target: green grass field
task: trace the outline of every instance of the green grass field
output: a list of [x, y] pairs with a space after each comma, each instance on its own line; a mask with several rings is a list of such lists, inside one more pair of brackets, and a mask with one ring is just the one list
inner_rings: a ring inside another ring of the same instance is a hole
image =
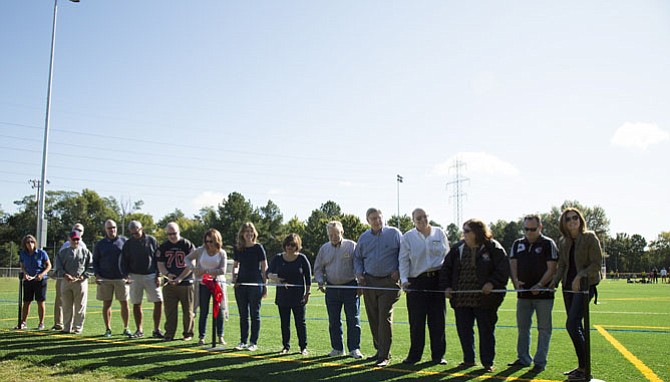
[[[262, 325], [258, 352], [232, 350], [239, 339], [239, 327], [236, 307], [233, 299], [230, 306], [230, 319], [225, 324], [225, 337], [228, 344], [224, 350], [211, 352], [191, 341], [164, 342], [148, 338], [132, 341], [120, 335], [122, 327], [116, 302], [114, 306], [113, 328], [115, 335], [109, 339], [100, 336], [104, 331], [101, 315], [101, 303], [95, 300], [95, 284], [91, 285], [84, 334], [76, 336], [37, 330], [11, 331], [17, 322], [18, 279], [0, 279], [0, 360], [6, 373], [0, 380], [28, 381], [45, 379], [64, 381], [86, 381], [146, 379], [171, 381], [186, 380], [302, 381], [321, 380], [376, 381], [408, 380], [412, 379], [463, 381], [477, 380], [536, 381], [563, 381], [562, 372], [576, 367], [576, 357], [564, 326], [565, 314], [561, 297], [557, 296], [554, 311], [554, 329], [547, 369], [538, 375], [528, 374], [529, 369], [508, 369], [506, 364], [516, 359], [515, 295], [509, 293], [499, 312], [499, 320], [496, 331], [496, 372], [484, 375], [479, 367], [463, 370], [455, 368], [462, 358], [451, 308], [447, 309], [447, 366], [429, 365], [429, 349], [425, 350], [423, 362], [412, 366], [401, 365], [409, 347], [409, 332], [404, 295], [395, 306], [392, 365], [383, 369], [375, 368], [372, 364], [349, 358], [329, 358], [325, 356], [330, 350], [327, 315], [322, 294], [315, 290], [307, 308], [309, 350], [311, 355], [304, 357], [296, 353], [285, 356], [276, 355], [281, 348], [278, 312], [271, 296], [263, 302]], [[600, 305], [591, 305], [591, 320], [592, 358], [594, 377], [607, 381], [661, 381], [670, 379], [670, 285], [627, 284], [623, 281], [603, 281], [599, 287]], [[374, 352], [365, 313], [362, 308], [362, 352], [367, 355]], [[49, 290], [46, 325], [52, 326], [52, 305], [53, 291]], [[29, 328], [37, 327], [37, 308], [33, 303], [28, 323]], [[149, 332], [150, 305], [145, 303], [145, 331]], [[293, 330], [292, 349], [298, 349], [296, 336]]]

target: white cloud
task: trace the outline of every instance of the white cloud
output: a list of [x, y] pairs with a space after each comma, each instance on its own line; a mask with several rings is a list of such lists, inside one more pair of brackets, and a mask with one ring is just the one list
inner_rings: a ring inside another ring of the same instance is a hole
[[190, 203], [198, 210], [204, 207], [213, 206], [217, 206], [227, 196], [222, 193], [213, 192], [209, 191], [205, 191], [200, 194], [194, 198]]
[[620, 127], [615, 132], [611, 139], [611, 143], [613, 146], [617, 146], [644, 151], [650, 146], [670, 139], [670, 134], [666, 131], [660, 129], [656, 123], [626, 122]]
[[469, 174], [477, 173], [487, 175], [501, 176], [505, 177], [512, 176], [517, 176], [521, 173], [515, 166], [493, 155], [483, 152], [461, 152], [450, 158], [446, 161], [433, 167], [430, 175], [439, 176], [451, 175], [456, 170], [452, 167], [457, 159], [465, 164], [465, 172]]

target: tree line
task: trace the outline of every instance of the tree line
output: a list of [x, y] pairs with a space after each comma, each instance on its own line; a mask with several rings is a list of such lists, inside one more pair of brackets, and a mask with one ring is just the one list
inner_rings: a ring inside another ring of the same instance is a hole
[[[286, 221], [279, 207], [271, 199], [263, 206], [255, 206], [239, 192], [232, 192], [216, 206], [206, 207], [191, 217], [187, 216], [178, 208], [155, 221], [152, 215], [141, 212], [143, 201], [123, 202], [111, 197], [102, 197], [92, 190], [84, 189], [81, 193], [70, 191], [46, 191], [45, 216], [48, 222], [46, 249], [52, 259], [54, 253], [62, 244], [73, 224], [79, 222], [85, 226], [84, 241], [91, 245], [103, 237], [103, 225], [105, 220], [112, 219], [118, 223], [122, 235], [128, 222], [132, 220], [139, 220], [147, 233], [156, 236], [159, 242], [166, 239], [164, 229], [168, 222], [174, 221], [179, 224], [183, 236], [200, 246], [204, 232], [211, 227], [220, 231], [229, 252], [235, 244], [237, 232], [242, 223], [252, 221], [259, 231], [259, 242], [263, 244], [270, 255], [281, 251], [281, 243], [285, 235], [292, 232], [299, 234], [303, 240], [303, 252], [313, 261], [321, 245], [328, 241], [325, 226], [329, 220], [340, 220], [345, 230], [345, 238], [356, 240], [369, 226], [356, 215], [343, 212], [336, 202], [328, 200], [312, 211], [308, 218], [304, 221], [295, 216]], [[544, 234], [556, 240], [560, 237], [558, 223], [562, 209], [576, 206], [584, 215], [589, 229], [595, 231], [603, 245], [608, 271], [627, 272], [641, 272], [670, 265], [670, 231], [660, 233], [657, 238], [649, 243], [640, 234], [617, 233], [610, 237], [609, 228], [610, 222], [603, 208], [599, 206], [585, 206], [576, 201], [566, 201], [560, 206], [554, 206], [547, 212], [539, 214], [542, 220]], [[18, 253], [21, 238], [26, 234], [35, 234], [37, 205], [34, 195], [28, 195], [14, 202], [18, 207], [17, 213], [7, 214], [0, 207], [0, 267], [18, 267]], [[496, 220], [489, 225], [494, 236], [508, 251], [514, 241], [523, 235], [522, 217], [514, 221]], [[386, 221], [389, 226], [398, 226], [403, 233], [413, 228], [411, 217], [406, 214], [401, 216], [393, 215]], [[445, 227], [432, 220], [430, 225], [443, 227], [451, 244], [461, 239], [461, 228], [452, 222]]]

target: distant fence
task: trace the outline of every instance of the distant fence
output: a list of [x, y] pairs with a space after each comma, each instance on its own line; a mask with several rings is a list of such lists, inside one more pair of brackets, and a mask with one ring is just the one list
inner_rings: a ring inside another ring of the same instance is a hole
[[0, 267], [0, 277], [5, 277], [18, 278], [19, 272], [20, 272], [20, 268], [16, 268]]

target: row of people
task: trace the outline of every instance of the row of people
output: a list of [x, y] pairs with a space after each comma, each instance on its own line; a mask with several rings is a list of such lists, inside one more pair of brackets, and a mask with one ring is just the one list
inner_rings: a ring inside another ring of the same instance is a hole
[[[585, 377], [585, 347], [582, 323], [584, 298], [591, 298], [600, 279], [599, 267], [602, 256], [597, 236], [587, 229], [582, 213], [571, 207], [561, 214], [559, 247], [542, 233], [540, 216], [530, 214], [523, 219], [524, 236], [513, 244], [509, 257], [482, 220], [470, 219], [463, 224], [463, 239], [450, 247], [443, 230], [429, 225], [426, 212], [418, 207], [411, 213], [415, 228], [402, 235], [396, 228], [385, 226], [380, 209], [370, 208], [365, 215], [370, 227], [356, 242], [344, 239], [341, 223], [334, 221], [327, 224], [329, 241], [320, 248], [314, 266], [314, 280], [325, 294], [332, 350], [330, 356], [345, 355], [341, 314], [344, 307], [347, 326], [347, 349], [350, 356], [360, 359], [360, 295], [363, 295], [375, 352], [370, 358], [379, 368], [388, 365], [391, 358], [393, 307], [405, 289], [410, 327], [411, 348], [402, 363], [413, 364], [420, 361], [424, 350], [426, 322], [429, 330], [431, 361], [444, 365], [446, 297], [454, 310], [457, 331], [463, 355], [462, 367], [475, 366], [474, 323], [478, 325], [480, 361], [486, 371], [494, 371], [496, 311], [503, 301], [509, 277], [519, 291], [517, 301], [517, 359], [508, 366], [524, 368], [534, 363], [533, 372], [545, 370], [552, 329], [553, 289], [562, 281], [567, 318], [566, 326], [574, 345], [579, 365], [567, 375], [574, 380]], [[208, 277], [224, 286], [227, 259], [218, 230], [211, 229], [204, 235], [203, 246], [196, 249], [190, 241], [180, 237], [179, 228], [174, 222], [165, 227], [169, 239], [158, 247], [155, 238], [143, 233], [140, 222], [130, 222], [131, 239], [116, 236], [116, 224], [110, 220], [105, 223], [106, 237], [97, 243], [93, 255], [80, 245], [80, 232], [72, 230], [69, 249], [60, 250], [56, 258], [57, 280], [65, 280], [60, 289], [66, 306], [64, 331], [82, 332], [88, 260], [94, 271], [107, 331], [104, 335], [111, 335], [110, 312], [112, 295], [120, 301], [126, 334], [132, 337], [143, 337], [141, 304], [143, 291], [154, 304], [154, 336], [172, 340], [176, 333], [178, 302], [182, 304], [183, 338], [189, 340], [193, 335], [195, 285], [199, 285], [199, 342], [204, 343], [209, 302], [215, 292], [203, 280]], [[301, 238], [296, 234], [287, 235], [283, 243], [283, 252], [273, 257], [269, 264], [263, 247], [256, 242], [258, 234], [252, 223], [245, 223], [240, 229], [235, 247], [232, 280], [240, 318], [240, 341], [235, 350], [256, 350], [259, 336], [261, 299], [267, 295], [267, 279], [278, 284], [275, 299], [281, 319], [282, 355], [290, 350], [290, 317], [293, 313], [301, 354], [308, 354], [305, 312], [310, 294], [312, 268], [306, 256], [301, 253]], [[24, 307], [24, 323], [33, 293], [41, 313], [39, 326], [43, 327], [45, 277], [50, 267], [48, 257], [34, 247], [34, 237], [24, 238], [24, 252], [42, 258], [42, 268], [22, 257], [22, 266], [28, 277]], [[530, 328], [534, 312], [538, 323], [538, 347], [534, 358], [530, 356]], [[223, 342], [223, 317], [227, 306], [225, 292], [222, 286], [223, 299], [216, 322], [217, 335]], [[132, 304], [137, 329], [132, 335], [128, 329], [128, 293]], [[159, 329], [162, 300], [165, 304], [165, 335]], [[42, 289], [27, 286], [39, 279]], [[583, 279], [589, 293], [574, 293], [582, 290]], [[159, 274], [167, 280], [162, 291]]]

